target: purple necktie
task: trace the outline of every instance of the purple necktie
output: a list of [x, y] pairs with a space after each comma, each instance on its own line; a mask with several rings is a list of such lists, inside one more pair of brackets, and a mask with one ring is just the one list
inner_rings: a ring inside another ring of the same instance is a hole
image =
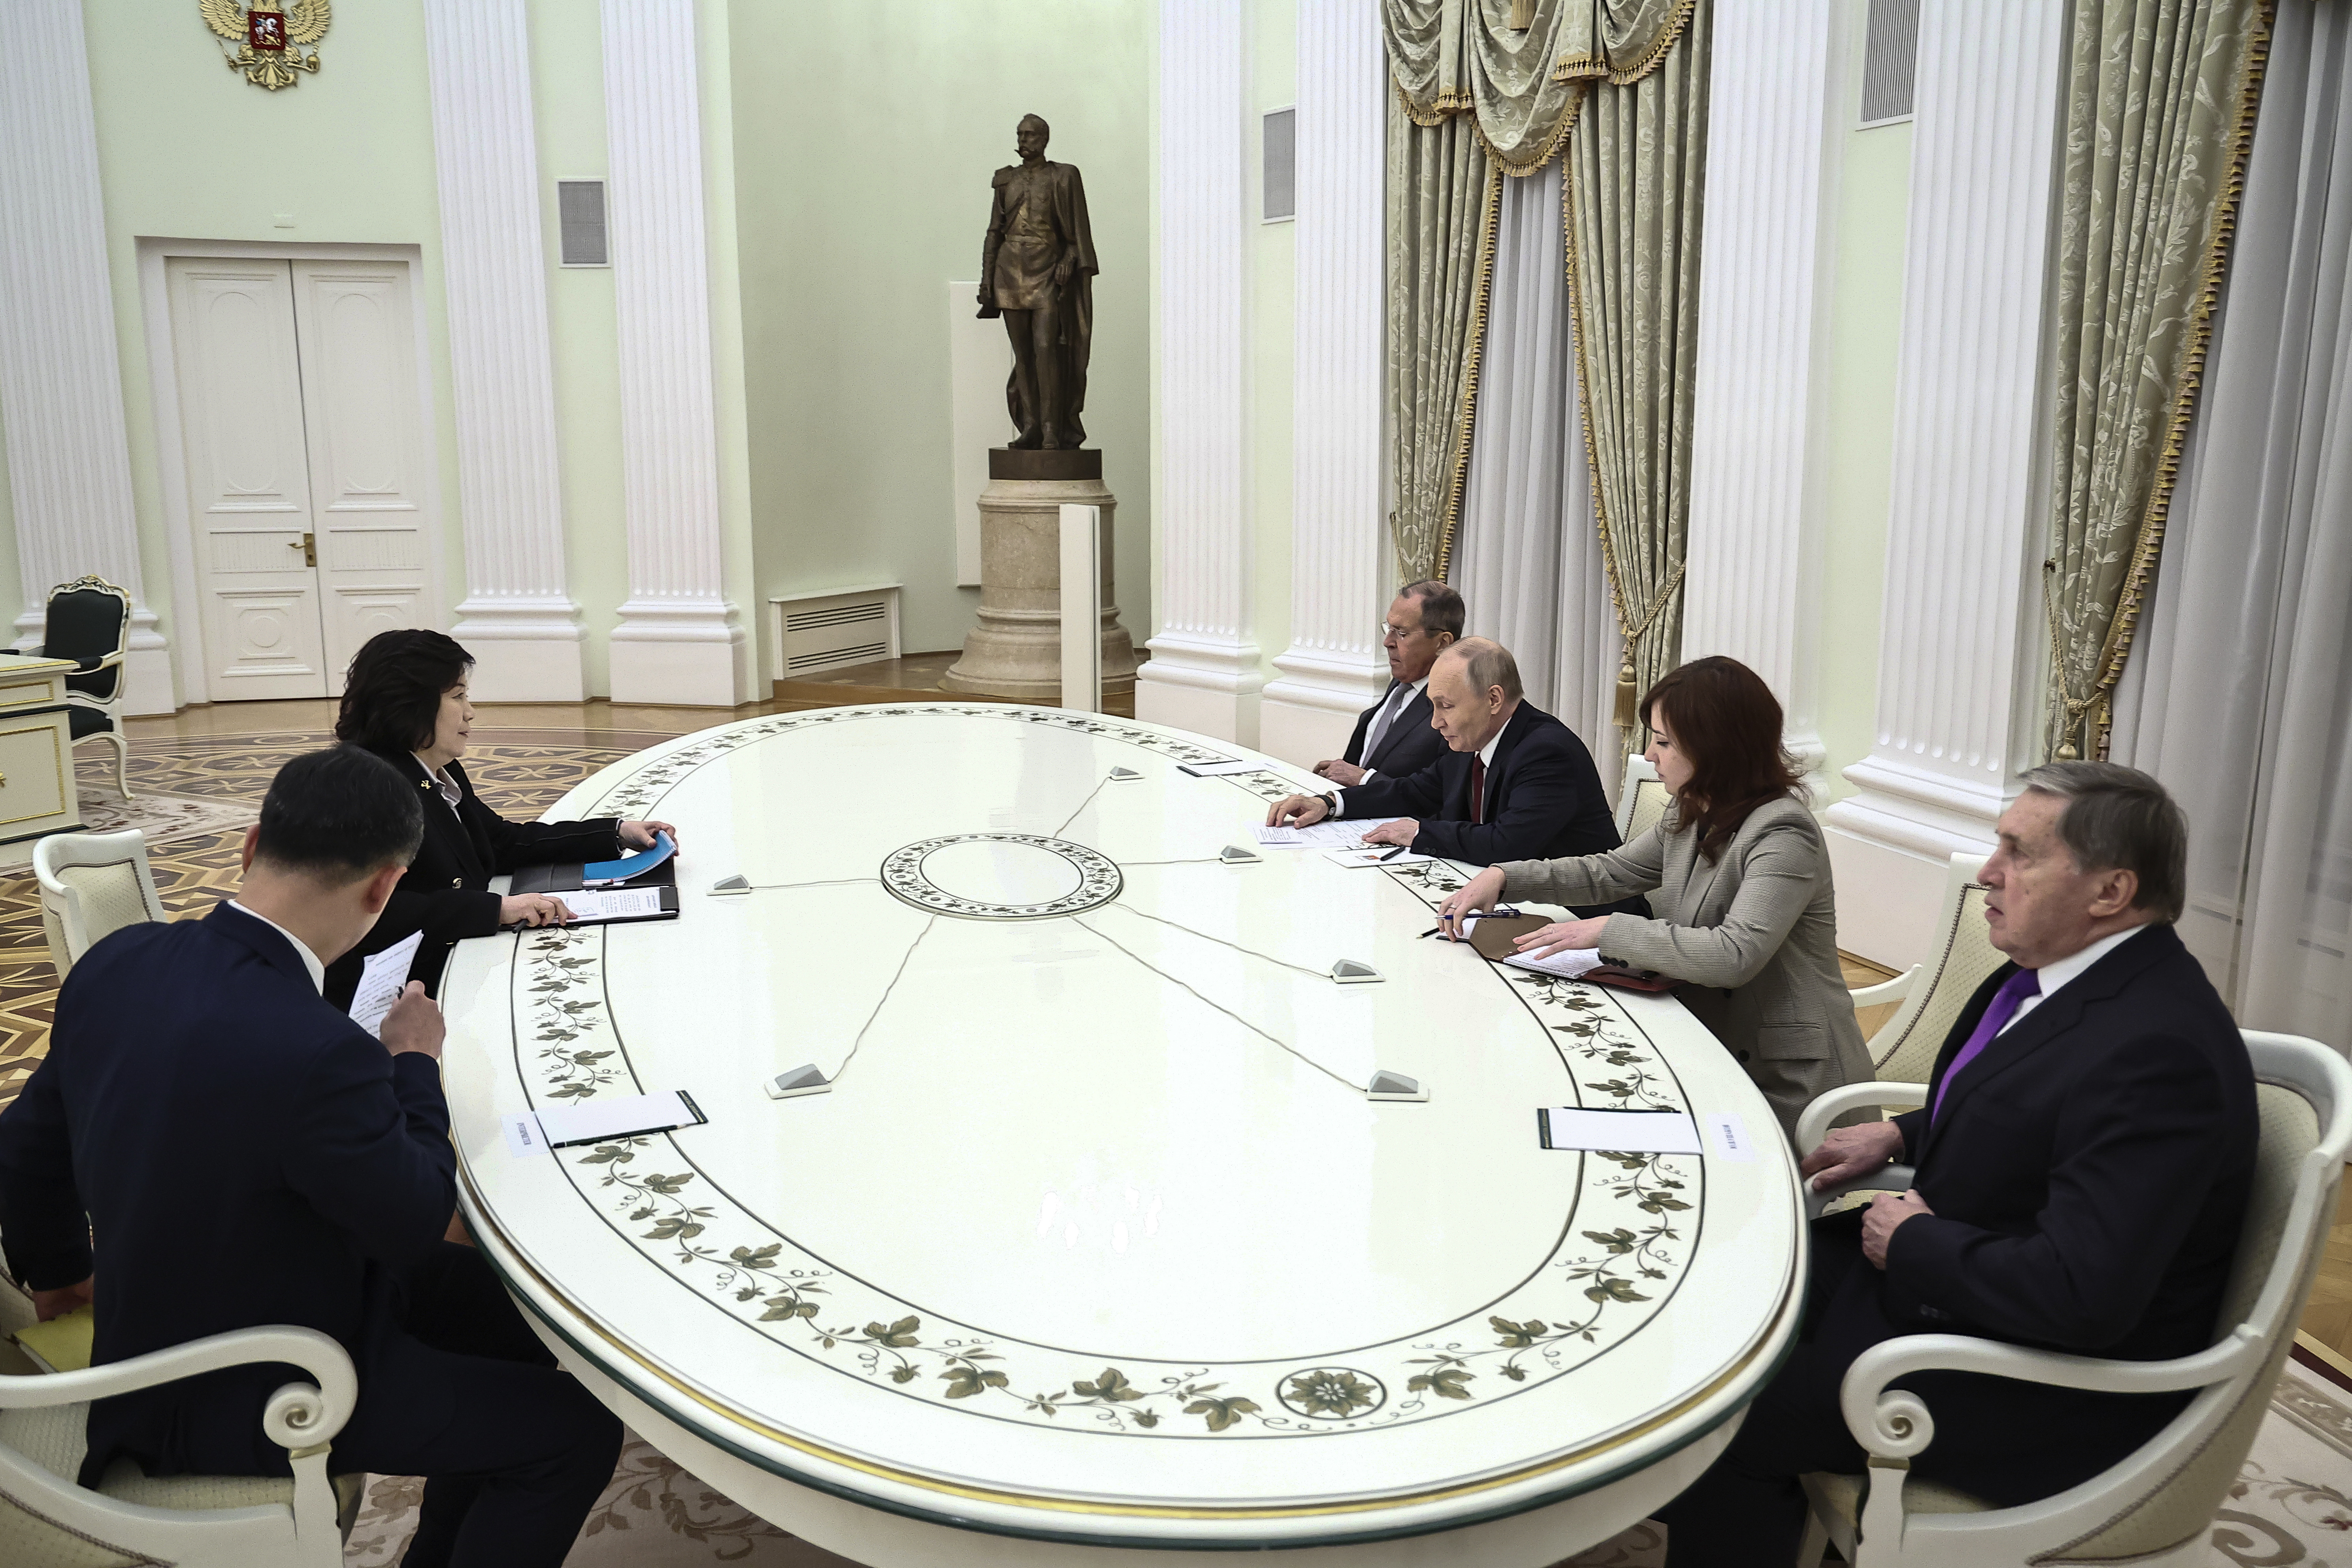
[[1937, 1089], [1936, 1102], [1931, 1111], [1931, 1126], [1940, 1114], [1941, 1102], [1956, 1079], [1988, 1046], [2014, 1016], [2025, 997], [2039, 994], [2039, 971], [2019, 969], [1995, 993], [1971, 1035], [1953, 1060]]

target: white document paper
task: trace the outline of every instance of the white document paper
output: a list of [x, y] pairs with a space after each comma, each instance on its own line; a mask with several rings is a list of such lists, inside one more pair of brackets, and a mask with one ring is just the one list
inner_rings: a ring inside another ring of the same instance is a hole
[[1332, 849], [1325, 851], [1325, 858], [1343, 867], [1360, 868], [1381, 866], [1399, 867], [1429, 861], [1436, 858], [1391, 847], [1377, 847], [1364, 849]]
[[1179, 771], [1195, 777], [1216, 777], [1259, 772], [1265, 764], [1239, 760], [1222, 760], [1214, 762], [1196, 763], [1179, 763]]
[[1742, 1118], [1731, 1112], [1710, 1112], [1704, 1118], [1712, 1152], [1718, 1157], [1731, 1162], [1750, 1163], [1759, 1157], [1758, 1146], [1748, 1136]]
[[705, 1120], [683, 1091], [666, 1091], [656, 1094], [595, 1100], [543, 1108], [535, 1115], [546, 1145], [550, 1148], [702, 1124]]
[[1516, 952], [1501, 961], [1510, 965], [1564, 978], [1576, 979], [1601, 965], [1601, 952], [1597, 949], [1566, 949], [1540, 958]]
[[420, 931], [366, 959], [350, 1009], [350, 1016], [372, 1036], [379, 1037], [383, 1018], [403, 990], [424, 934]]
[[518, 1157], [544, 1154], [549, 1152], [536, 1115], [530, 1112], [508, 1114], [502, 1118], [504, 1135], [511, 1155]]
[[577, 920], [605, 920], [620, 918], [649, 918], [664, 912], [659, 887], [574, 891], [555, 894]]
[[1691, 1115], [1679, 1112], [1610, 1110], [1560, 1108], [1538, 1110], [1544, 1146], [1549, 1149], [1635, 1152], [1700, 1154], [1699, 1131]]
[[1280, 848], [1361, 848], [1365, 834], [1385, 824], [1373, 821], [1324, 821], [1302, 827], [1256, 826], [1254, 830], [1260, 847]]

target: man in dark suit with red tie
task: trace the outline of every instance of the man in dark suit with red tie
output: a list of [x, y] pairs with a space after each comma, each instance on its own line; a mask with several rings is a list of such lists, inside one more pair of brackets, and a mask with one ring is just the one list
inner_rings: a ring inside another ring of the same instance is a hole
[[1516, 662], [1507, 649], [1485, 638], [1457, 642], [1437, 659], [1429, 677], [1433, 726], [1449, 749], [1411, 775], [1380, 777], [1356, 788], [1285, 797], [1269, 810], [1268, 826], [1307, 826], [1328, 817], [1378, 821], [1364, 842], [1408, 847], [1416, 852], [1484, 866], [1506, 860], [1569, 858], [1616, 848], [1621, 842], [1596, 768], [1582, 742], [1557, 719], [1525, 700]]
[[[1991, 942], [2011, 960], [1982, 984], [1944, 1043], [1922, 1110], [1833, 1132], [1800, 1167], [1821, 1188], [1861, 1179], [1895, 1161], [1916, 1168], [1910, 1190], [1814, 1223], [1809, 1311], [1800, 1343], [1716, 1465], [1664, 1511], [1673, 1567], [1791, 1561], [1803, 1521], [1801, 1474], [1860, 1472], [1865, 1458], [1839, 1410], [1841, 1379], [1863, 1350], [1899, 1335], [1945, 1331], [2108, 1359], [2162, 1360], [2195, 1353], [2210, 1344], [2250, 1193], [2258, 1130], [2251, 1065], [2233, 1019], [2172, 928], [2185, 900], [2186, 821], [2153, 777], [2113, 763], [2073, 762], [2037, 767], [1998, 826], [1998, 847], [1982, 872]], [[1904, 1379], [1932, 1415], [1935, 1434], [1911, 1471], [2000, 1507], [2064, 1491], [2123, 1459], [2179, 1412], [2192, 1394], [2095, 1394], [1972, 1373], [1933, 1372]]]
[[1444, 583], [1424, 579], [1400, 589], [1384, 619], [1381, 637], [1392, 679], [1381, 700], [1360, 713], [1342, 758], [1318, 763], [1315, 773], [1347, 788], [1363, 784], [1377, 773], [1393, 777], [1407, 776], [1435, 761], [1447, 750], [1444, 739], [1432, 726], [1432, 707], [1426, 689], [1434, 660], [1462, 637], [1467, 611], [1458, 592]]

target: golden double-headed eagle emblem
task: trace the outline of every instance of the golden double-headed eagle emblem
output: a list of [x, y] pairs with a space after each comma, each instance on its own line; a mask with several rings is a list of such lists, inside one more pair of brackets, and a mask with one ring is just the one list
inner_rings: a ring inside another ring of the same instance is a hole
[[237, 47], [232, 55], [225, 47], [223, 55], [231, 68], [241, 70], [247, 81], [273, 91], [298, 83], [299, 71], [317, 72], [320, 59], [314, 47], [305, 56], [303, 47], [317, 44], [331, 26], [331, 0], [297, 0], [281, 10], [279, 0], [253, 0], [249, 6], [234, 0], [197, 0], [205, 24], [222, 39]]

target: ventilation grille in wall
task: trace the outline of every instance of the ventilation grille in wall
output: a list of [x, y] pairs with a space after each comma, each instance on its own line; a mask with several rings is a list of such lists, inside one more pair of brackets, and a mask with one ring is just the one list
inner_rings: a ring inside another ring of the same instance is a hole
[[1262, 219], [1270, 222], [1295, 218], [1295, 109], [1286, 108], [1265, 113], [1263, 121]]
[[557, 184], [561, 262], [563, 267], [603, 268], [610, 265], [607, 232], [604, 182], [600, 179], [559, 179]]
[[1920, 0], [1869, 0], [1860, 124], [1869, 126], [1909, 120], [1913, 115]]
[[772, 679], [796, 679], [819, 671], [900, 657], [898, 584], [835, 591], [821, 595], [774, 598], [770, 601]]

